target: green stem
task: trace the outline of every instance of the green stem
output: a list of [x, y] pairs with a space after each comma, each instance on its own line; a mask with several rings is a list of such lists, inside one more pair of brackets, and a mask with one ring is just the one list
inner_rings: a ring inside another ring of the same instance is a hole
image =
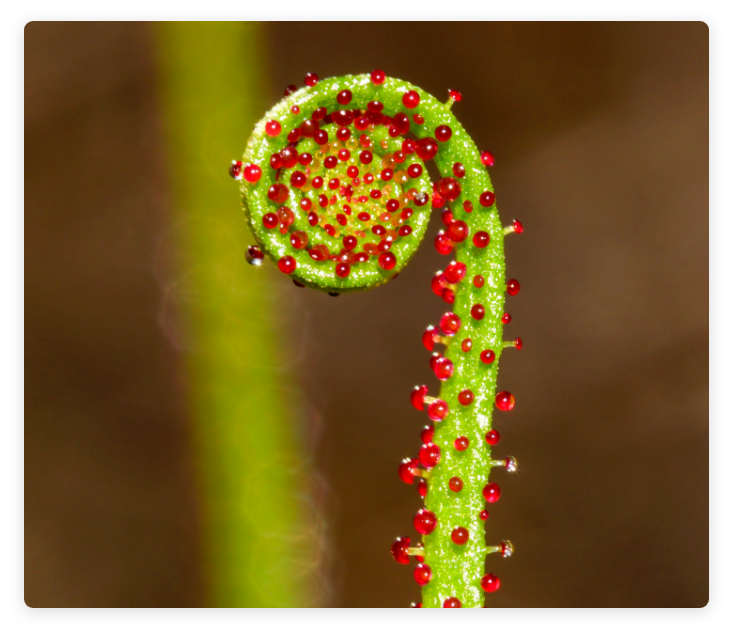
[[257, 25], [242, 23], [177, 23], [156, 25], [173, 201], [175, 236], [182, 268], [179, 282], [189, 343], [186, 354], [203, 528], [203, 556], [209, 604], [220, 607], [284, 607], [310, 605], [307, 561], [309, 534], [304, 529], [302, 453], [293, 423], [294, 410], [284, 389], [292, 380], [282, 372], [285, 356], [271, 317], [277, 310], [270, 290], [273, 272], [263, 271], [253, 277], [245, 260], [245, 249], [251, 238], [229, 203], [231, 180], [225, 166], [238, 151], [238, 140], [253, 126], [258, 96], [263, 93], [261, 36]]

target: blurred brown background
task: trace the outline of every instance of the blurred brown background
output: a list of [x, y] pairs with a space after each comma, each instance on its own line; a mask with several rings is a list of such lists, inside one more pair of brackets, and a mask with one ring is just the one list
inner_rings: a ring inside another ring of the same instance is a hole
[[[508, 274], [522, 282], [522, 293], [507, 302], [514, 319], [506, 336], [524, 338], [525, 348], [504, 358], [499, 386], [517, 395], [516, 409], [498, 416], [502, 451], [519, 457], [520, 471], [499, 477], [504, 495], [489, 524], [488, 541], [510, 538], [517, 548], [514, 558], [491, 563], [503, 584], [492, 605], [517, 607], [588, 606], [700, 607], [708, 602], [708, 186], [708, 28], [701, 23], [336, 23], [267, 23], [270, 94], [262, 97], [263, 114], [289, 83], [300, 83], [308, 70], [323, 77], [382, 68], [439, 96], [456, 87], [465, 95], [454, 111], [481, 148], [492, 150], [497, 160], [491, 174], [504, 220], [522, 219], [527, 232], [507, 239]], [[170, 216], [152, 29], [143, 23], [30, 23], [25, 35], [25, 169], [26, 602], [32, 606], [201, 606], [203, 594], [199, 560], [197, 511], [181, 359], [159, 317], [171, 261], [164, 241]], [[331, 549], [322, 571], [330, 585], [323, 606], [405, 606], [419, 598], [408, 567], [397, 566], [387, 554], [393, 536], [408, 533], [418, 496], [395, 477], [399, 459], [415, 452], [424, 417], [409, 407], [407, 395], [416, 382], [435, 386], [419, 336], [446, 308], [429, 290], [429, 278], [445, 261], [426, 245], [398, 280], [370, 293], [334, 298], [278, 281], [283, 336], [288, 338], [302, 380], [304, 423], [318, 474]], [[233, 186], [231, 214], [240, 214], [237, 190]]]

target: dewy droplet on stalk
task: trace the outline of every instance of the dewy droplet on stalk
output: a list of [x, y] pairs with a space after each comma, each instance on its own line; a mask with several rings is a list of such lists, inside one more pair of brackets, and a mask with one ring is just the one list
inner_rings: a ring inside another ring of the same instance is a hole
[[[501, 438], [492, 423], [494, 411], [511, 411], [516, 403], [511, 392], [496, 390], [499, 361], [505, 348], [522, 349], [522, 339], [502, 341], [503, 326], [512, 319], [504, 310], [504, 298], [519, 293], [519, 281], [505, 279], [504, 236], [525, 231], [520, 220], [502, 227], [487, 167], [495, 165], [492, 153], [480, 151], [451, 111], [464, 97], [451, 87], [445, 104], [413, 85], [376, 70], [369, 74], [323, 79], [309, 72], [301, 89], [289, 84], [284, 97], [256, 126], [241, 161], [235, 161], [227, 168], [242, 190], [246, 220], [257, 242], [246, 251], [247, 262], [259, 265], [266, 255], [298, 286], [322, 290], [333, 296], [374, 288], [396, 277], [411, 259], [425, 235], [432, 207], [441, 209], [442, 228], [432, 242], [437, 252], [451, 259], [429, 282], [432, 290], [451, 310], [438, 312], [421, 338], [431, 355], [430, 366], [440, 385], [440, 396], [430, 396], [427, 385], [416, 386], [410, 395], [410, 403], [434, 422], [422, 431], [416, 458], [406, 458], [398, 467], [399, 479], [416, 487], [425, 504], [415, 515], [412, 523], [422, 542], [412, 546], [410, 536], [399, 537], [391, 547], [392, 557], [403, 565], [415, 560], [414, 579], [422, 589], [423, 601], [412, 606], [431, 608], [468, 608], [484, 606], [485, 595], [499, 589], [499, 577], [484, 570], [487, 553], [512, 554], [514, 547], [508, 540], [493, 548], [485, 544], [486, 505], [500, 501], [500, 486], [488, 479], [493, 466], [513, 472], [518, 466], [515, 458], [492, 459], [491, 450]], [[425, 163], [433, 159], [441, 179], [432, 183]]]

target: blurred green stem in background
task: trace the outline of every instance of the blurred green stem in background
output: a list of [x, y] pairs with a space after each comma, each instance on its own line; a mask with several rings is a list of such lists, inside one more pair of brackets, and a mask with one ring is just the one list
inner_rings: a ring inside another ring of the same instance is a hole
[[224, 607], [278, 607], [310, 605], [308, 576], [312, 566], [312, 534], [304, 517], [305, 485], [294, 408], [283, 388], [293, 384], [283, 372], [284, 347], [279, 337], [272, 278], [276, 273], [268, 267], [250, 268], [245, 259], [245, 249], [252, 241], [241, 212], [238, 184], [227, 174], [232, 159], [241, 157], [248, 136], [265, 105], [262, 38], [259, 25], [249, 23], [179, 22], [154, 25], [161, 74], [163, 118], [166, 135], [178, 269], [177, 286], [186, 332], [186, 363], [202, 516], [204, 569], [209, 605]]

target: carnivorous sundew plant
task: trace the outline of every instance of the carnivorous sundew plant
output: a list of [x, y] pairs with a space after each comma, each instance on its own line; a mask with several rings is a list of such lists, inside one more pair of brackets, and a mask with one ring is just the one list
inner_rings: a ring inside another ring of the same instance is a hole
[[[405, 267], [425, 235], [431, 209], [440, 209], [444, 226], [433, 241], [438, 253], [454, 257], [430, 281], [431, 290], [450, 306], [434, 326], [428, 326], [421, 339], [430, 354], [430, 366], [441, 383], [440, 396], [429, 396], [427, 385], [416, 386], [409, 401], [432, 422], [423, 429], [417, 457], [404, 459], [397, 470], [401, 480], [416, 485], [425, 505], [414, 516], [413, 524], [421, 543], [406, 536], [397, 538], [390, 549], [397, 563], [415, 562], [414, 577], [423, 590], [420, 608], [484, 607], [485, 594], [499, 590], [499, 577], [485, 570], [487, 558], [512, 555], [512, 542], [486, 546], [485, 527], [490, 508], [501, 498], [500, 486], [489, 478], [493, 467], [515, 472], [518, 463], [513, 457], [493, 458], [491, 454], [501, 437], [492, 425], [492, 410], [512, 411], [516, 400], [510, 392], [496, 390], [498, 363], [505, 348], [522, 349], [522, 340], [503, 341], [503, 326], [512, 319], [504, 310], [504, 295], [516, 296], [521, 287], [515, 279], [505, 280], [503, 236], [524, 231], [519, 220], [502, 227], [487, 167], [494, 165], [492, 153], [479, 151], [451, 110], [462, 94], [452, 89], [444, 103], [412, 84], [375, 72], [322, 80], [309, 72], [301, 89], [288, 85], [284, 97], [255, 127], [243, 157], [230, 166], [230, 174], [240, 181], [246, 219], [258, 244], [248, 247], [247, 261], [259, 265], [267, 254], [296, 285], [322, 290], [334, 295], [370, 289], [391, 280]], [[433, 159], [441, 178], [433, 184], [425, 165]]]

